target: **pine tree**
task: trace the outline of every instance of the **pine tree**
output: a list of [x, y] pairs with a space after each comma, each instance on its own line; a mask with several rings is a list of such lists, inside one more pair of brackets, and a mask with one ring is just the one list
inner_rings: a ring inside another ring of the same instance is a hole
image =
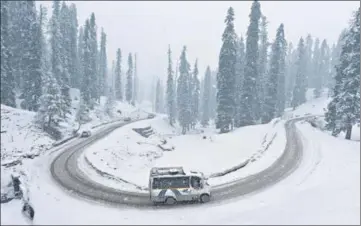
[[234, 11], [231, 6], [228, 10], [226, 20], [225, 18], [226, 27], [223, 34], [222, 38], [223, 44], [221, 48], [219, 59], [219, 69], [217, 77], [217, 116], [216, 127], [223, 133], [227, 132], [233, 128], [233, 121], [235, 113], [235, 93], [236, 73], [237, 47], [237, 37], [235, 33], [234, 26]]
[[44, 88], [43, 93], [40, 99], [40, 107], [37, 114], [37, 119], [39, 123], [43, 126], [52, 127], [57, 126], [58, 122], [61, 121], [62, 113], [62, 108], [61, 91], [56, 79], [49, 73], [45, 76], [44, 83]]
[[113, 114], [115, 103], [114, 93], [111, 87], [110, 87], [107, 93], [108, 93], [107, 98], [105, 105], [105, 112], [111, 117], [115, 116]]
[[175, 122], [175, 96], [173, 72], [172, 65], [172, 63], [171, 50], [169, 45], [168, 52], [168, 67], [167, 71], [168, 75], [167, 80], [167, 88], [166, 92], [167, 104], [167, 111], [170, 125], [171, 125], [172, 127]]
[[83, 70], [82, 75], [82, 79], [81, 88], [80, 88], [83, 104], [88, 107], [91, 106], [91, 86], [92, 80], [91, 73], [91, 49], [90, 44], [91, 46], [90, 39], [90, 30], [89, 32], [90, 26], [88, 18], [85, 23], [84, 30], [83, 38], [82, 63], [82, 68]]
[[24, 61], [28, 60], [22, 64], [27, 67], [23, 75], [24, 83], [22, 92], [22, 96], [24, 97], [23, 105], [27, 110], [32, 111], [37, 111], [39, 107], [39, 99], [42, 94], [42, 55], [42, 27], [37, 19], [35, 3], [34, 1], [27, 1], [29, 25], [28, 35], [26, 48], [24, 50]]
[[121, 69], [121, 51], [119, 47], [116, 54], [117, 55], [116, 59], [115, 74], [115, 98], [120, 101], [123, 101], [123, 91], [122, 86]]
[[[313, 39], [311, 35], [309, 33], [306, 38], [305, 49], [305, 55], [306, 67], [305, 74], [307, 81], [307, 86], [310, 87], [314, 87], [315, 78], [317, 75], [313, 73], [315, 73], [314, 60], [318, 61], [316, 60], [318, 52], [319, 41], [316, 40], [314, 52], [312, 49], [313, 45]], [[315, 52], [316, 58], [312, 55], [314, 55]]]
[[191, 125], [193, 129], [199, 118], [199, 114], [200, 88], [200, 82], [198, 78], [198, 61], [196, 60], [193, 71], [193, 76], [191, 79], [191, 88], [192, 86], [191, 95], [191, 121], [192, 119]]
[[107, 70], [107, 63], [106, 44], [106, 35], [102, 27], [101, 34], [101, 39], [99, 57], [100, 60], [99, 65], [99, 73], [98, 71], [99, 77], [99, 87], [100, 93], [101, 95], [105, 95], [106, 88]]
[[236, 108], [235, 119], [235, 125], [237, 128], [241, 126], [241, 122], [242, 120], [243, 114], [241, 106], [243, 106], [242, 91], [244, 77], [245, 57], [245, 47], [243, 37], [241, 37], [239, 43], [238, 41], [237, 50], [236, 73], [236, 80], [235, 101]]
[[[282, 107], [284, 108], [284, 97], [281, 96], [282, 93], [284, 96], [284, 67], [284, 61], [285, 55], [284, 53], [285, 47], [284, 28], [282, 23], [277, 30], [276, 38], [272, 45], [272, 53], [270, 62], [270, 66], [269, 79], [267, 83], [266, 90], [265, 102], [263, 111], [262, 120], [265, 124], [269, 122], [278, 115], [279, 111], [283, 111]], [[278, 105], [283, 104], [283, 106]]]
[[159, 77], [157, 80], [156, 87], [155, 102], [155, 112], [160, 113], [161, 111], [161, 85]]
[[70, 53], [69, 72], [71, 81], [70, 83], [72, 87], [79, 88], [80, 86], [81, 78], [80, 73], [80, 69], [78, 46], [77, 40], [78, 36], [78, 30], [77, 11], [76, 6], [74, 3], [70, 5], [69, 10], [70, 29], [69, 30], [70, 39], [69, 41]]
[[345, 30], [343, 30], [339, 36], [338, 40], [336, 45], [333, 46], [331, 56], [331, 68], [330, 73], [331, 78], [329, 83], [328, 84], [328, 95], [331, 96], [332, 96], [333, 88], [335, 86], [336, 68], [339, 62], [341, 53], [341, 49], [343, 44], [344, 37], [347, 32], [346, 28]]
[[210, 115], [210, 111], [211, 85], [211, 71], [209, 65], [206, 70], [204, 81], [203, 86], [204, 84], [202, 99], [202, 114], [201, 125], [205, 127], [209, 125]]
[[12, 107], [16, 107], [15, 96], [15, 80], [12, 66], [11, 62], [12, 58], [11, 45], [9, 25], [9, 2], [4, 0], [1, 4], [1, 84], [0, 82], [1, 88], [1, 104], [3, 104]]
[[79, 27], [78, 44], [77, 48], [78, 62], [77, 60], [78, 67], [77, 65], [78, 70], [77, 79], [75, 79], [74, 83], [77, 84], [77, 81], [79, 81], [78, 85], [73, 85], [80, 90], [82, 86], [82, 79], [84, 75], [84, 67], [83, 69], [84, 63], [84, 58], [83, 54], [84, 48], [84, 33], [83, 26], [81, 26]]
[[[313, 70], [311, 71], [313, 72], [310, 79], [309, 80], [308, 87], [311, 88], [315, 88], [317, 85], [319, 79], [320, 73], [319, 68], [320, 70], [319, 64], [320, 66], [320, 42], [318, 38], [316, 38], [313, 52], [312, 65]], [[307, 56], [305, 56], [305, 57], [307, 61]]]
[[133, 62], [131, 53], [129, 53], [128, 60], [128, 67], [127, 76], [126, 93], [126, 100], [129, 104], [133, 104], [134, 106], [134, 103], [132, 103], [133, 83]]
[[91, 108], [93, 108], [93, 103], [98, 102], [99, 104], [100, 98], [99, 81], [100, 79], [98, 73], [97, 74], [98, 68], [97, 62], [98, 56], [97, 33], [97, 29], [95, 19], [95, 15], [96, 14], [92, 13], [90, 19], [89, 25], [90, 29], [89, 28], [90, 40], [89, 38], [90, 44], [90, 65], [91, 71], [90, 75], [91, 79], [91, 93], [92, 103]]
[[244, 105], [242, 106], [242, 110], [244, 113], [243, 119], [240, 126], [252, 125], [257, 123], [260, 116], [259, 83], [258, 61], [259, 53], [258, 49], [259, 31], [259, 20], [261, 16], [260, 4], [258, 1], [254, 1], [252, 5], [250, 17], [250, 24], [248, 28], [247, 34], [246, 49], [246, 57], [245, 72], [242, 92], [243, 92], [242, 98], [244, 101]]
[[307, 85], [306, 84], [307, 82], [305, 74], [305, 50], [304, 41], [302, 37], [301, 38], [298, 45], [298, 53], [297, 64], [296, 77], [295, 84], [293, 92], [293, 98], [291, 104], [294, 110], [297, 106], [298, 106], [304, 103], [306, 100], [305, 93], [306, 95], [306, 89]]
[[288, 52], [286, 62], [286, 106], [289, 107], [291, 106], [293, 92], [295, 84], [295, 80], [297, 67], [296, 68], [297, 54], [297, 49], [294, 49], [292, 43], [289, 43], [288, 48]]
[[133, 102], [134, 104], [138, 102], [138, 92], [139, 92], [138, 88], [139, 84], [137, 72], [137, 55], [135, 52], [134, 57], [134, 71], [133, 88]]
[[315, 85], [314, 94], [316, 98], [320, 97], [322, 92], [322, 90], [325, 86], [326, 81], [327, 82], [329, 74], [328, 70], [329, 58], [328, 46], [326, 40], [323, 40], [320, 50], [318, 64], [318, 73], [316, 77], [315, 75]]
[[189, 94], [190, 92], [190, 86], [189, 82], [190, 74], [190, 66], [187, 60], [186, 55], [186, 48], [184, 45], [183, 50], [180, 59], [179, 72], [180, 74], [178, 79], [177, 88], [178, 120], [182, 128], [182, 134], [184, 134], [189, 130], [191, 113]]
[[283, 113], [286, 106], [286, 90], [285, 92], [286, 86], [286, 77], [285, 79], [286, 73], [286, 60], [287, 46], [287, 42], [285, 38], [284, 29], [284, 27], [282, 23], [279, 29], [280, 38], [280, 42], [281, 50], [280, 48], [279, 68], [279, 72], [277, 88], [277, 107], [276, 116], [280, 117]]
[[269, 44], [268, 37], [268, 33], [267, 28], [268, 22], [266, 17], [262, 15], [261, 17], [260, 26], [260, 30], [259, 37], [260, 41], [259, 48], [259, 67], [258, 71], [259, 71], [260, 82], [261, 86], [259, 91], [260, 95], [260, 106], [261, 112], [263, 111], [264, 101], [266, 93], [266, 84], [268, 81], [267, 73], [268, 53]]
[[345, 139], [350, 139], [353, 125], [360, 122], [360, 54], [360, 7], [355, 13], [348, 30], [344, 38], [344, 43], [342, 47], [339, 65], [336, 67], [336, 78], [335, 76], [336, 83], [333, 92], [332, 100], [329, 104], [327, 113], [325, 114], [327, 123], [326, 128], [332, 131], [332, 134], [336, 136], [338, 134], [342, 131], [346, 132]]

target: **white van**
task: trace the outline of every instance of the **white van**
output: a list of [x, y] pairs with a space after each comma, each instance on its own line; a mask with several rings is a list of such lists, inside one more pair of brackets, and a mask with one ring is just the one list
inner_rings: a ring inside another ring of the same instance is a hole
[[149, 180], [149, 189], [150, 199], [154, 204], [163, 203], [170, 205], [176, 204], [177, 202], [188, 201], [200, 201], [201, 203], [205, 203], [210, 201], [211, 194], [210, 193], [210, 187], [203, 173], [191, 171], [189, 173], [185, 173], [182, 167], [162, 167], [160, 168], [156, 167], [151, 169]]

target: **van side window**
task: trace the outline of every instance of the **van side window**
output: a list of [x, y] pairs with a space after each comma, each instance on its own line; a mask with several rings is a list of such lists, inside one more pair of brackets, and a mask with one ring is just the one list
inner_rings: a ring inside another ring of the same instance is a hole
[[198, 177], [191, 177], [191, 183], [192, 187], [196, 189], [200, 189], [201, 187], [201, 179]]

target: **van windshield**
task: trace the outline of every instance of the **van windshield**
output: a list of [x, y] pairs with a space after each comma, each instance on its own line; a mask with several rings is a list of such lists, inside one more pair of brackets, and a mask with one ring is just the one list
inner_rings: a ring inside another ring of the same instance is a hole
[[153, 181], [152, 188], [155, 189], [162, 189], [181, 188], [189, 188], [190, 184], [190, 177], [163, 177], [159, 178], [154, 178]]

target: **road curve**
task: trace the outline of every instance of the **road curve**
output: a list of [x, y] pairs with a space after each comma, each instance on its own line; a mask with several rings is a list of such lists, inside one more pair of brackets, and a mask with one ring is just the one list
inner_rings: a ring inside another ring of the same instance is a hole
[[[75, 194], [84, 198], [118, 206], [130, 205], [139, 208], [148, 208], [154, 206], [149, 200], [148, 194], [142, 193], [124, 191], [108, 187], [93, 181], [78, 168], [77, 160], [86, 147], [105, 136], [116, 129], [130, 123], [118, 123], [101, 130], [90, 137], [81, 142], [62, 151], [54, 160], [51, 164], [50, 169], [52, 176], [61, 186]], [[286, 135], [287, 140], [284, 153], [268, 168], [256, 174], [225, 184], [213, 187], [212, 190], [212, 202], [223, 201], [221, 200], [230, 199], [262, 190], [276, 183], [291, 174], [298, 166], [301, 161], [303, 149], [301, 139], [295, 125], [296, 122], [305, 118], [290, 119], [285, 123]]]

